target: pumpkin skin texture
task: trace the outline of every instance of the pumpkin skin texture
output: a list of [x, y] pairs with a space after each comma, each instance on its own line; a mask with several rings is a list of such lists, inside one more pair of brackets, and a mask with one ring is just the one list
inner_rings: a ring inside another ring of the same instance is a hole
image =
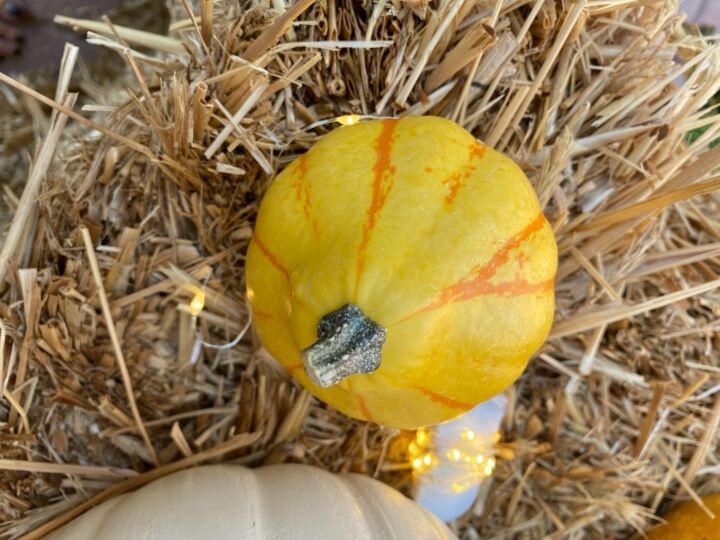
[[[520, 376], [528, 361], [549, 334], [554, 308], [553, 285], [557, 267], [557, 250], [553, 232], [542, 213], [535, 192], [520, 168], [510, 158], [481, 144], [457, 124], [437, 117], [409, 117], [401, 119], [363, 122], [333, 130], [274, 179], [260, 207], [246, 262], [247, 287], [257, 329], [266, 348], [311, 393], [350, 416], [398, 428], [416, 428], [450, 420], [504, 390]], [[350, 376], [326, 388], [314, 383], [304, 369], [302, 352], [318, 340], [318, 322], [348, 303], [359, 307], [366, 316], [386, 330], [378, 370]]]
[[651, 530], [647, 536], [649, 540], [720, 540], [720, 494], [703, 497], [704, 504], [717, 516], [712, 520], [695, 501], [689, 501], [682, 504], [677, 507], [665, 517], [666, 523]]
[[49, 536], [50, 540], [193, 540], [206, 538], [216, 540], [335, 540], [341, 539], [408, 538], [420, 540], [457, 540], [456, 536], [432, 514], [398, 492], [376, 480], [356, 474], [335, 475], [321, 469], [305, 465], [287, 464], [251, 469], [228, 465], [202, 466], [170, 475], [147, 485], [132, 493], [116, 497], [87, 512]]

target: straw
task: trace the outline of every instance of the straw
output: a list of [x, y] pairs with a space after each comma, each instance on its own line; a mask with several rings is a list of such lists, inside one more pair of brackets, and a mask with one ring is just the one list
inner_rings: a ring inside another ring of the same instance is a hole
[[[407, 450], [413, 434], [348, 418], [305, 392], [270, 354], [253, 327], [241, 333], [250, 317], [245, 296], [245, 258], [260, 202], [274, 177], [348, 115], [395, 117], [426, 113], [454, 119], [480, 140], [506, 152], [526, 173], [557, 238], [559, 270], [555, 286], [555, 315], [550, 337], [510, 391], [496, 467], [486, 502], [451, 525], [461, 538], [628, 538], [645, 531], [681, 501], [719, 492], [720, 348], [717, 319], [720, 296], [720, 147], [710, 147], [720, 134], [720, 113], [707, 104], [720, 87], [720, 42], [683, 24], [676, 1], [643, 0], [554, 2], [548, 0], [396, 2], [208, 2], [170, 1], [170, 35], [133, 27], [133, 21], [61, 19], [116, 55], [124, 67], [109, 81], [77, 69], [78, 109], [68, 89], [73, 62], [66, 62], [58, 84], [1, 75], [0, 161], [7, 179], [1, 213], [8, 230], [0, 255], [0, 419], [0, 537], [41, 537], [103, 501], [182, 468], [213, 460], [245, 466], [292, 462], [372, 476], [411, 496], [414, 488]], [[199, 315], [190, 305], [199, 290], [206, 300]]]

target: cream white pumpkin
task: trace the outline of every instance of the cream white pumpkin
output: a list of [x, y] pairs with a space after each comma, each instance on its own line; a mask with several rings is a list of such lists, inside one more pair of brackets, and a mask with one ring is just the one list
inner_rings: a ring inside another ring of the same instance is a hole
[[203, 466], [169, 475], [134, 492], [114, 498], [82, 515], [50, 536], [54, 540], [158, 540], [162, 539], [183, 540], [207, 539], [220, 540], [354, 540], [376, 539], [453, 540], [457, 537], [432, 514], [403, 495], [382, 483], [361, 475], [353, 474], [336, 475], [308, 465], [285, 464], [253, 469], [228, 465]]

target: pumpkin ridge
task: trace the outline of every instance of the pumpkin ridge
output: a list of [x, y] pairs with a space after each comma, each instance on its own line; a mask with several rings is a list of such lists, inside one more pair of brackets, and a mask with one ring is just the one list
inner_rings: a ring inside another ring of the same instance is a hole
[[358, 505], [362, 516], [362, 520], [368, 530], [368, 539], [374, 534], [370, 531], [375, 531], [376, 535], [381, 532], [383, 540], [400, 540], [392, 525], [393, 520], [388, 513], [385, 505], [372, 496], [358, 484], [364, 482], [370, 478], [355, 473], [337, 475], [337, 478], [343, 482], [345, 486], [362, 504]]
[[[448, 213], [442, 211], [442, 205], [435, 211], [431, 212], [430, 218], [425, 220], [423, 224], [424, 231], [421, 241], [425, 241], [428, 238], [433, 238], [438, 233], [439, 225]], [[416, 248], [411, 240], [409, 241], [397, 251], [403, 255], [399, 257], [400, 264], [387, 274], [394, 272], [401, 272], [406, 271], [405, 266], [412, 263]], [[476, 144], [482, 146], [476, 141], [472, 141], [468, 144], [468, 140], [460, 141], [451, 140], [459, 147], [472, 147]], [[437, 174], [439, 171], [430, 167], [424, 167], [423, 171], [431, 173], [435, 170]], [[387, 328], [398, 322], [397, 321], [387, 323], [380, 321]], [[377, 291], [373, 289], [371, 297], [375, 297]], [[434, 178], [430, 181], [437, 182], [438, 180]], [[458, 170], [463, 170], [459, 166]], [[392, 276], [388, 281], [392, 281]], [[429, 197], [428, 200], [433, 200]]]
[[417, 390], [435, 402], [456, 410], [467, 411], [474, 407], [474, 405], [461, 402], [447, 397], [437, 393], [423, 386], [414, 386], [416, 385], [408, 387]]
[[395, 168], [391, 163], [392, 150], [395, 140], [395, 130], [399, 120], [392, 119], [383, 121], [380, 133], [376, 139], [375, 148], [377, 155], [376, 163], [373, 168], [374, 174], [371, 202], [367, 212], [367, 217], [363, 228], [363, 232], [357, 255], [354, 297], [357, 297], [360, 278], [365, 266], [367, 249], [379, 214], [386, 202], [393, 185], [392, 177], [395, 173]]
[[[470, 299], [480, 295], [504, 293], [504, 292], [518, 290], [522, 291], [522, 285], [533, 289], [538, 286], [540, 291], [547, 287], [547, 281], [539, 284], [530, 284], [523, 280], [495, 285], [490, 283], [490, 279], [495, 276], [499, 268], [509, 260], [510, 252], [529, 240], [535, 233], [539, 232], [547, 222], [543, 213], [539, 212], [538, 216], [528, 225], [518, 233], [509, 239], [501, 248], [497, 250], [487, 263], [474, 267], [470, 272], [469, 276], [461, 279], [455, 284], [445, 288], [440, 294], [437, 299], [424, 307], [420, 308], [390, 325], [404, 322], [420, 314], [429, 312], [451, 303]], [[525, 294], [524, 291], [517, 294]], [[536, 292], [532, 290], [528, 292]]]

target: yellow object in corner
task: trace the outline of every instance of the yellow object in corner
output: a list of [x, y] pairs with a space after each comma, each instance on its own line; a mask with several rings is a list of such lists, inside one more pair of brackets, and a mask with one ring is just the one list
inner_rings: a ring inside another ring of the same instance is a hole
[[552, 323], [557, 253], [553, 232], [541, 211], [535, 192], [520, 168], [506, 156], [483, 145], [454, 122], [434, 117], [410, 117], [401, 119], [362, 122], [335, 129], [284, 170], [273, 182], [261, 204], [246, 264], [248, 291], [257, 328], [265, 346], [312, 394], [349, 415], [393, 427], [414, 428], [435, 424], [455, 417], [504, 390], [520, 376], [529, 359], [546, 338]]
[[666, 523], [651, 530], [648, 534], [648, 540], [720, 540], [720, 494], [702, 498], [704, 505], [717, 517], [711, 518], [694, 500], [683, 503], [677, 507], [665, 517]]

